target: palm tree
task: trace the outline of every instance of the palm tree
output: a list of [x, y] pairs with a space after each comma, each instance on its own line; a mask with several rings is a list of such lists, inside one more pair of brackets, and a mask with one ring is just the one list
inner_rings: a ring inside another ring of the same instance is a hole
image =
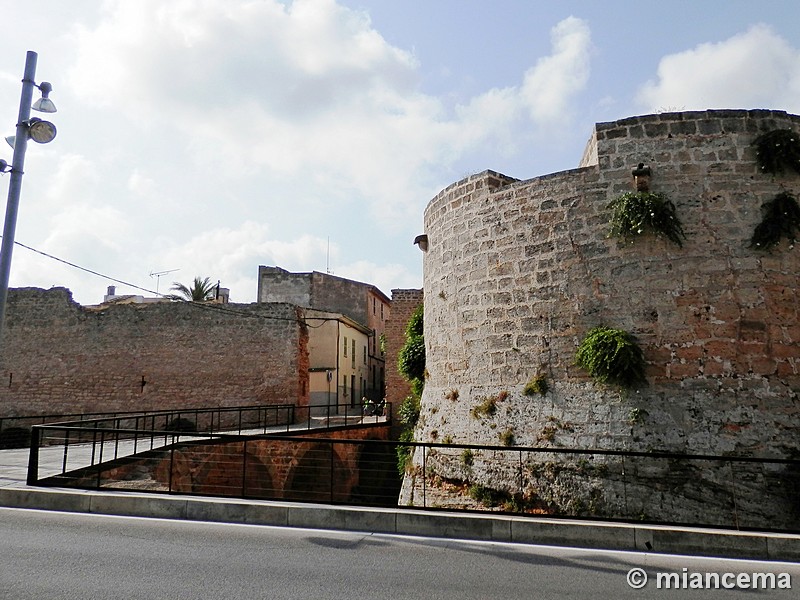
[[202, 280], [199, 276], [194, 278], [192, 286], [188, 287], [177, 282], [173, 283], [171, 290], [179, 293], [169, 296], [173, 299], [180, 300], [187, 300], [197, 302], [201, 302], [214, 299], [217, 286], [217, 284], [212, 284], [209, 276]]

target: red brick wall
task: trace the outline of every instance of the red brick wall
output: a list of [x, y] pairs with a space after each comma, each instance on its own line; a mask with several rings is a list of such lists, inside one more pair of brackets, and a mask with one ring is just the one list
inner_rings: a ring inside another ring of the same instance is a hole
[[410, 393], [410, 388], [408, 383], [399, 372], [397, 367], [399, 351], [405, 343], [405, 332], [406, 326], [413, 312], [423, 301], [423, 289], [394, 289], [392, 293], [392, 304], [391, 313], [386, 325], [386, 394], [387, 402], [392, 403], [395, 414], [401, 403]]
[[117, 305], [97, 310], [79, 306], [66, 288], [42, 289], [10, 289], [0, 363], [0, 416], [86, 412], [124, 411], [308, 402], [307, 330], [301, 322], [302, 310], [291, 304], [225, 305], [224, 309], [179, 302]]

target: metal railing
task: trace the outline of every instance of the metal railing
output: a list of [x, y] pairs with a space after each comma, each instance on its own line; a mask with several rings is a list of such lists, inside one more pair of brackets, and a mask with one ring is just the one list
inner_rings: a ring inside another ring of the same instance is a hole
[[40, 484], [42, 479], [59, 475], [66, 478], [69, 472], [89, 468], [97, 468], [104, 463], [139, 454], [182, 441], [187, 442], [211, 441], [236, 436], [274, 435], [368, 425], [387, 425], [391, 423], [390, 406], [387, 418], [382, 413], [362, 407], [327, 406], [327, 410], [315, 405], [266, 405], [223, 408], [196, 409], [139, 413], [123, 413], [99, 418], [35, 425], [31, 427], [27, 483], [31, 485]]
[[[93, 489], [113, 489], [360, 505], [403, 506], [434, 510], [486, 511], [555, 518], [572, 518], [761, 530], [800, 532], [800, 460], [683, 454], [677, 453], [466, 445], [304, 437], [282, 433], [251, 435], [211, 434], [169, 434], [168, 442], [145, 452], [107, 464], [117, 434], [111, 430], [82, 428], [83, 435], [96, 435], [87, 466], [71, 471], [58, 465], [56, 476], [34, 479], [32, 483]], [[36, 426], [36, 438], [56, 434], [63, 425]], [[405, 484], [400, 494], [398, 456], [405, 465]], [[133, 430], [119, 433], [140, 436], [147, 432]], [[165, 432], [151, 432], [153, 438]]]

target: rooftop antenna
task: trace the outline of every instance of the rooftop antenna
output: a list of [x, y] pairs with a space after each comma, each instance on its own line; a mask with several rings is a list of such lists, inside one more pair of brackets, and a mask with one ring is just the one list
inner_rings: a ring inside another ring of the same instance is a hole
[[159, 294], [160, 277], [167, 274], [180, 270], [179, 268], [177, 269], [168, 270], [157, 272], [150, 272], [150, 277], [157, 277], [157, 282], [156, 293]]
[[331, 274], [330, 267], [330, 239], [328, 235], [327, 239], [327, 243], [326, 264], [326, 272], [327, 274]]

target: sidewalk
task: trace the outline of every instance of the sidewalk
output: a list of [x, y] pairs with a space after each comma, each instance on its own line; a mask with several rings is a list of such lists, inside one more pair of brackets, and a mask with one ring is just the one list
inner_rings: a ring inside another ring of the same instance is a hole
[[[734, 531], [709, 529], [523, 517], [507, 515], [428, 511], [403, 508], [372, 508], [239, 499], [125, 492], [107, 492], [31, 487], [26, 485], [28, 449], [0, 451], [0, 506], [18, 508], [115, 515], [369, 532], [587, 548], [800, 562], [800, 535]], [[58, 462], [58, 457], [52, 453], [46, 460]]]

